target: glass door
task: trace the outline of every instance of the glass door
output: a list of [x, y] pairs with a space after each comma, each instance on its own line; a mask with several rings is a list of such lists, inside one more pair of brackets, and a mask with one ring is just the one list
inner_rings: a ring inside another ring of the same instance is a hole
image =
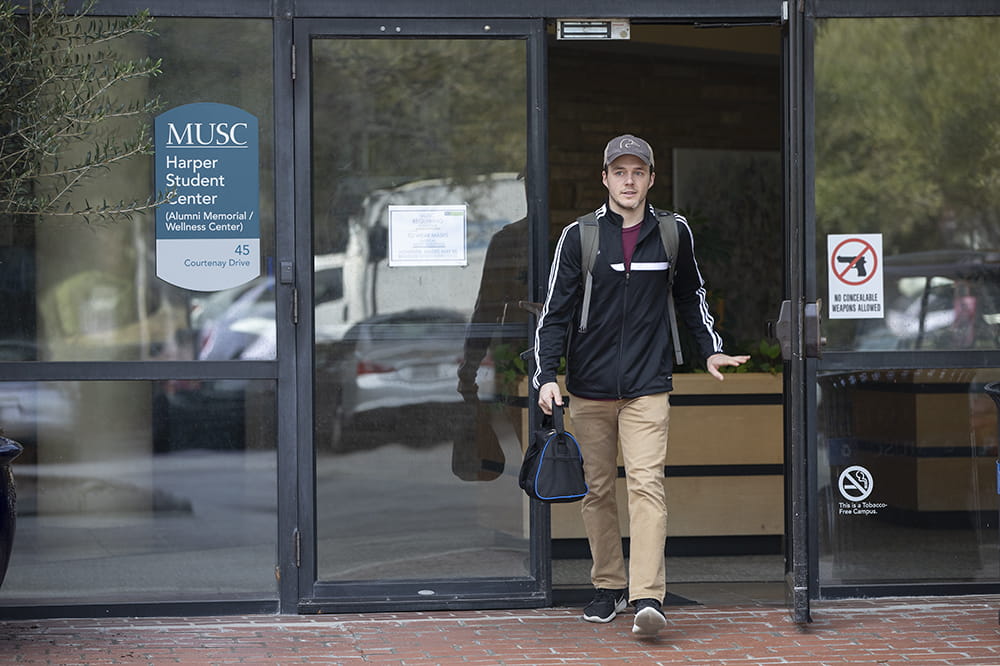
[[[857, 11], [846, 17], [818, 2], [810, 24], [814, 136], [812, 148], [814, 209], [809, 225], [816, 231], [806, 250], [811, 295], [821, 297], [828, 345], [811, 378], [816, 419], [811, 446], [815, 588], [819, 596], [990, 591], [998, 587], [996, 460], [997, 430], [994, 408], [982, 387], [1000, 378], [1000, 197], [998, 188], [1000, 144], [995, 111], [999, 102], [1000, 62], [985, 57], [1000, 26], [998, 16], [866, 16]], [[963, 4], [983, 14], [981, 3], [951, 3], [939, 13], [961, 13]]]
[[309, 505], [300, 511], [302, 611], [389, 609], [545, 604], [548, 586], [541, 552], [533, 548], [531, 512], [516, 482], [528, 412], [512, 378], [517, 355], [528, 347], [529, 314], [517, 305], [529, 300], [529, 201], [535, 192], [528, 166], [538, 159], [529, 148], [529, 129], [537, 126], [537, 77], [528, 66], [543, 34], [537, 22], [319, 21], [296, 24], [297, 198], [299, 249], [299, 325], [311, 328], [311, 392], [311, 404], [299, 405], [300, 447], [311, 441], [299, 474]]

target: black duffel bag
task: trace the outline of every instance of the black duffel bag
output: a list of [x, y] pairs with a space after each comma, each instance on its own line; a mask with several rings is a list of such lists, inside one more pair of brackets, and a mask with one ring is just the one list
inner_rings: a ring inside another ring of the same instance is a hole
[[529, 496], [544, 502], [557, 503], [578, 501], [586, 495], [588, 490], [584, 474], [582, 453], [575, 437], [564, 429], [563, 408], [553, 404], [551, 417], [546, 415], [543, 419], [543, 427], [535, 432], [525, 453], [519, 476], [519, 485]]

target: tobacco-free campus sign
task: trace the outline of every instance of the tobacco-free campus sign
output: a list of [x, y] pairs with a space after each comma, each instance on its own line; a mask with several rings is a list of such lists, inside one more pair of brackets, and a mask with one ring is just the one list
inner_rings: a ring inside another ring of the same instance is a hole
[[875, 516], [888, 506], [885, 502], [868, 501], [874, 487], [874, 479], [870, 471], [862, 466], [854, 465], [844, 470], [840, 475], [838, 481], [838, 487], [843, 500], [838, 502], [838, 516]]
[[155, 118], [156, 191], [161, 195], [171, 193], [169, 201], [156, 209], [156, 271], [158, 277], [174, 285], [197, 291], [218, 291], [243, 284], [260, 275], [259, 170], [258, 121], [252, 114], [233, 106], [215, 103], [194, 103], [171, 109]]

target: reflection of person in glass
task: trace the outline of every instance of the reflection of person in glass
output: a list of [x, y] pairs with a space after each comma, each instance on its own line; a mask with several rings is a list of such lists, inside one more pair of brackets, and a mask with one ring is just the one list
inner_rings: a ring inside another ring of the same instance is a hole
[[[655, 180], [653, 149], [642, 139], [626, 134], [607, 143], [601, 177], [609, 198], [595, 213], [598, 225], [598, 254], [592, 270], [593, 281], [587, 332], [579, 332], [582, 295], [582, 244], [578, 221], [565, 227], [558, 242], [549, 279], [549, 289], [536, 330], [534, 386], [545, 414], [564, 402], [556, 378], [560, 357], [566, 354], [570, 417], [583, 454], [589, 492], [582, 502], [582, 516], [593, 558], [591, 578], [597, 594], [583, 612], [585, 621], [609, 622], [631, 602], [635, 605], [634, 634], [652, 636], [666, 625], [661, 606], [665, 593], [664, 551], [667, 513], [663, 474], [666, 457], [669, 406], [668, 393], [672, 388], [673, 355], [666, 293], [669, 262], [658, 227], [659, 219], [646, 197]], [[678, 315], [693, 336], [711, 374], [721, 380], [720, 367], [741, 365], [750, 357], [725, 355], [706, 302], [706, 291], [695, 259], [692, 233], [683, 217], [663, 216], [664, 222], [678, 224], [679, 245], [672, 292]], [[622, 548], [616, 496], [619, 445], [626, 472], [631, 547], [627, 573]]]
[[[518, 305], [528, 294], [527, 265], [528, 224], [526, 217], [505, 226], [492, 236], [486, 252], [478, 295], [465, 340], [463, 358], [458, 371], [458, 389], [467, 405], [474, 406], [476, 413], [476, 442], [456, 442], [453, 458], [453, 472], [461, 478], [468, 480], [495, 478], [503, 469], [504, 456], [490, 423], [490, 411], [479, 403], [476, 377], [480, 366], [491, 349], [499, 381], [502, 368], [526, 348], [529, 314]], [[520, 436], [521, 409], [510, 410], [515, 432]]]

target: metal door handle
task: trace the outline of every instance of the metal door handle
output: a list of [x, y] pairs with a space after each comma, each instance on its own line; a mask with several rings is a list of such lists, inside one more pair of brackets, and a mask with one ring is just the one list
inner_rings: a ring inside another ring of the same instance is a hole
[[792, 344], [791, 333], [791, 300], [784, 300], [781, 304], [778, 319], [774, 322], [769, 322], [770, 336], [779, 340], [782, 357], [785, 360], [791, 360], [791, 348]]
[[[820, 314], [822, 310], [822, 299], [814, 303], [805, 303], [803, 314], [803, 334], [804, 354], [806, 358], [822, 358], [822, 349], [826, 344], [826, 339], [821, 332], [822, 322]], [[781, 303], [778, 319], [768, 324], [770, 335], [778, 340], [780, 345], [783, 360], [792, 360], [792, 331], [791, 320], [792, 304], [790, 300], [786, 300]]]
[[826, 338], [821, 334], [822, 322], [821, 318], [822, 304], [822, 300], [820, 299], [815, 303], [806, 303], [804, 311], [804, 351], [806, 358], [822, 358], [822, 349], [826, 342]]

